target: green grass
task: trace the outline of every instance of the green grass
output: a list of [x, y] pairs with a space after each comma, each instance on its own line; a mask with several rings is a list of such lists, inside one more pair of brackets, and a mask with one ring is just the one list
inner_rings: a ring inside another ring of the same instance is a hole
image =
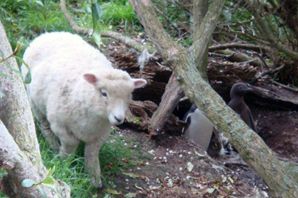
[[114, 3], [106, 3], [102, 5], [103, 12], [102, 17], [103, 22], [107, 24], [114, 25], [114, 26], [124, 24], [137, 24], [138, 22], [136, 15], [131, 5], [128, 2], [124, 4]]
[[[19, 1], [11, 0], [0, 0], [0, 18], [5, 28], [13, 49], [16, 47], [17, 43], [21, 44], [22, 47], [18, 55], [21, 56], [31, 40], [37, 36], [44, 32], [59, 31], [72, 31], [59, 7], [59, 1], [55, 0], [17, 0]], [[109, 29], [124, 29], [128, 31], [139, 31], [141, 28], [140, 24], [132, 7], [128, 2], [128, 0], [115, 0], [111, 1], [98, 1], [102, 11], [100, 18], [96, 26], [97, 30], [101, 31]], [[75, 20], [81, 27], [93, 28], [92, 19], [91, 5], [89, 1], [67, 1], [69, 10]]]
[[[39, 135], [39, 139], [41, 152], [43, 160], [48, 169], [54, 167], [55, 167], [54, 178], [62, 180], [71, 186], [72, 193], [72, 197], [85, 198], [91, 197], [96, 195], [97, 191], [91, 184], [89, 175], [85, 172], [84, 168], [83, 149], [83, 145], [80, 145], [76, 154], [68, 157], [62, 160], [56, 154], [52, 152], [44, 138]], [[136, 151], [131, 149], [128, 143], [126, 146], [123, 138], [118, 136], [114, 132], [107, 141], [102, 147], [99, 154], [104, 185], [108, 188], [114, 188], [114, 180], [116, 175], [127, 169], [131, 168], [135, 165], [135, 161], [132, 157], [138, 153]]]
[[[4, 169], [0, 168], [0, 179], [8, 173], [4, 170]], [[7, 198], [7, 196], [3, 193], [0, 191], [0, 198]]]
[[[84, 198], [97, 197], [97, 189], [92, 186], [90, 181], [90, 177], [84, 169], [84, 160], [83, 155], [84, 151], [84, 146], [82, 143], [79, 147], [76, 153], [64, 159], [59, 158], [56, 153], [55, 153], [50, 149], [48, 144], [39, 132], [38, 137], [40, 145], [41, 154], [45, 165], [48, 169], [55, 168], [53, 175], [55, 179], [59, 179], [67, 183], [71, 188], [71, 196], [74, 198]], [[139, 152], [134, 149], [131, 149], [132, 142], [126, 142], [123, 138], [113, 132], [112, 134], [105, 144], [102, 147], [99, 155], [103, 179], [104, 186], [108, 189], [115, 189], [116, 187], [114, 183], [115, 179], [115, 176], [121, 174], [122, 172], [135, 166], [137, 162], [136, 158], [141, 157]], [[6, 174], [6, 171], [0, 169], [0, 178]], [[7, 198], [4, 194], [0, 192], [0, 198]], [[103, 192], [104, 196], [109, 194], [107, 192]]]
[[[23, 46], [17, 55], [20, 58], [31, 40], [43, 32], [58, 31], [72, 31], [59, 8], [59, 0], [0, 0], [0, 19], [4, 26], [13, 49], [17, 46], [17, 42]], [[39, 134], [39, 139], [42, 157], [47, 169], [55, 167], [55, 171], [53, 175], [56, 179], [61, 179], [70, 185], [72, 190], [72, 197], [86, 198], [96, 195], [97, 190], [93, 188], [90, 182], [90, 178], [84, 170], [83, 147], [81, 145], [76, 154], [65, 159], [58, 158], [56, 154], [52, 152], [45, 140]], [[100, 158], [104, 185], [109, 188], [115, 188], [114, 181], [116, 175], [129, 168], [135, 165], [133, 156], [138, 155], [135, 150], [130, 150], [129, 145], [124, 145], [124, 139], [113, 133], [107, 143], [103, 145], [100, 154]], [[116, 29], [125, 29], [130, 27], [135, 28], [140, 28], [137, 18], [131, 6], [127, 0], [114, 0], [110, 1], [98, 1], [103, 11], [97, 29], [102, 30], [111, 28]], [[89, 1], [67, 1], [75, 20], [81, 25], [85, 27], [92, 27], [92, 15], [90, 9], [90, 5]], [[1, 193], [0, 197], [4, 197]]]
[[9, 39], [13, 49], [19, 43], [23, 46], [19, 54], [23, 54], [24, 49], [28, 46], [30, 40], [42, 33], [48, 31], [72, 31], [60, 10], [59, 5], [57, 2], [49, 0], [44, 0], [44, 5], [37, 3], [42, 1], [30, 0], [17, 0], [19, 1], [11, 0], [0, 0], [0, 18], [6, 30]]

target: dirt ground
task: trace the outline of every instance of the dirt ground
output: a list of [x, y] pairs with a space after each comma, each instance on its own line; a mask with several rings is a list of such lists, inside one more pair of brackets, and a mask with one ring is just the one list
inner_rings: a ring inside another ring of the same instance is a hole
[[276, 152], [282, 158], [289, 159], [293, 161], [298, 162], [298, 112], [294, 111], [274, 111], [265, 109], [259, 107], [254, 110], [255, 117], [258, 122], [257, 126], [260, 136], [264, 139], [268, 146]]
[[145, 160], [135, 168], [116, 176], [115, 181], [117, 192], [121, 192], [114, 197], [159, 197], [163, 198], [182, 197], [255, 197], [266, 197], [266, 193], [267, 187], [257, 175], [237, 156], [230, 158], [213, 159], [203, 153], [199, 147], [188, 142], [182, 137], [165, 135], [154, 141], [150, 140], [145, 133], [140, 133], [127, 130], [119, 131], [119, 135], [123, 136], [127, 141], [136, 143], [132, 148], [137, 150], [144, 154]]
[[[198, 197], [268, 197], [267, 188], [262, 179], [257, 176], [254, 171], [245, 164], [237, 154], [231, 157], [223, 157], [215, 159], [209, 157], [197, 146], [189, 142], [181, 136], [172, 136], [165, 134], [154, 140], [150, 140], [146, 133], [127, 130], [119, 130], [119, 135], [125, 138], [126, 141], [135, 143], [131, 148], [139, 151], [144, 157], [141, 163], [136, 167], [121, 174], [116, 176], [115, 181], [117, 192], [121, 193], [113, 196], [118, 197], [158, 197], [162, 198], [183, 197], [187, 198]], [[263, 137], [265, 141], [281, 158], [292, 160], [297, 162], [298, 156], [297, 150], [298, 146], [298, 112], [280, 111], [270, 111], [259, 107], [255, 108], [253, 106], [252, 110], [258, 124], [259, 134]]]
[[[187, 140], [180, 136], [171, 136], [167, 134], [162, 135], [156, 140], [150, 140], [147, 134], [143, 132], [138, 132], [127, 129], [119, 131], [119, 135], [123, 136], [128, 142], [136, 142], [130, 149], [135, 149], [144, 155], [144, 160], [136, 167], [121, 174], [116, 176], [115, 181], [117, 193], [112, 196], [119, 197], [143, 197], [174, 198], [179, 197], [183, 198], [202, 197], [214, 197], [218, 198], [229, 197], [269, 197], [267, 193], [268, 189], [264, 183], [246, 163], [237, 155], [230, 157], [223, 157], [215, 159], [209, 157], [197, 146], [188, 142]], [[260, 135], [268, 145], [271, 148], [283, 159], [298, 162], [298, 112], [292, 111], [278, 111], [272, 110], [267, 107], [255, 106], [253, 102], [248, 101], [255, 119], [257, 122], [257, 129]], [[138, 67], [134, 67], [136, 60], [135, 55], [124, 47], [113, 44], [108, 48], [111, 60], [116, 65], [127, 70], [131, 72]]]

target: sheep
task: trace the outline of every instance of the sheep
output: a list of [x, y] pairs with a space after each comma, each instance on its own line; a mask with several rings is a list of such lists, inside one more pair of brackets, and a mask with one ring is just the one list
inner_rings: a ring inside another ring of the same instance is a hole
[[27, 85], [27, 90], [32, 107], [33, 112], [40, 124], [41, 132], [49, 143], [52, 149], [59, 151], [61, 157], [74, 153], [80, 141], [85, 142], [85, 169], [90, 173], [92, 184], [96, 187], [101, 188], [102, 186], [100, 165], [98, 157], [99, 151], [102, 144], [109, 134], [111, 125], [118, 125], [124, 122], [126, 112], [134, 89], [143, 87], [147, 83], [145, 79], [139, 78], [131, 78], [127, 72], [113, 68], [111, 62], [99, 51], [83, 40], [80, 36], [65, 32], [54, 32], [50, 33], [45, 33], [34, 39], [26, 50], [23, 57], [24, 62], [30, 66], [32, 79], [31, 83]]

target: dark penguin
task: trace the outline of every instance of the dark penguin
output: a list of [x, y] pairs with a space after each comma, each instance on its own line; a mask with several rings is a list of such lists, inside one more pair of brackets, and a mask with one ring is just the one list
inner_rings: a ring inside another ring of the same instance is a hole
[[244, 98], [245, 94], [246, 94], [253, 91], [253, 86], [250, 85], [246, 83], [240, 82], [238, 82], [233, 85], [231, 89], [230, 94], [231, 99], [229, 103], [227, 104], [237, 113], [238, 113], [241, 118], [252, 130], [256, 131], [256, 126], [251, 112], [249, 108], [245, 102]]
[[[185, 123], [186, 121], [186, 126], [184, 129], [185, 137], [192, 142], [199, 145], [211, 156], [226, 155], [230, 155], [234, 149], [232, 147], [227, 138], [222, 133], [215, 130], [212, 123], [205, 116], [203, 112], [198, 109], [194, 104], [192, 106], [184, 118]], [[240, 82], [233, 85], [230, 93], [231, 99], [228, 104], [235, 112], [239, 114], [242, 120], [251, 128], [256, 132], [256, 127], [250, 110], [244, 100], [244, 95], [254, 90], [252, 85]]]

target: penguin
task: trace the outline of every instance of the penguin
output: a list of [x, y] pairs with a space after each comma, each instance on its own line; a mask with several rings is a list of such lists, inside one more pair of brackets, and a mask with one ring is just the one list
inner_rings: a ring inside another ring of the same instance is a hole
[[198, 145], [212, 157], [214, 157], [226, 155], [230, 155], [233, 150], [226, 137], [222, 133], [217, 131], [214, 126], [209, 119], [205, 116], [203, 112], [194, 105], [192, 105], [188, 112], [184, 115], [185, 128], [183, 129], [185, 138], [191, 142]]
[[231, 99], [228, 104], [240, 117], [250, 128], [256, 132], [256, 127], [255, 122], [252, 115], [251, 111], [247, 104], [245, 102], [244, 98], [245, 94], [246, 94], [253, 91], [253, 86], [249, 85], [251, 84], [240, 82], [238, 82], [233, 85], [230, 91], [230, 97]]
[[184, 133], [184, 136], [190, 141], [200, 146], [205, 151], [207, 151], [211, 138], [213, 131], [213, 125], [210, 121], [204, 114], [201, 110], [200, 110], [194, 105], [192, 105], [190, 109], [185, 115], [184, 120], [186, 124], [185, 128], [183, 129]]
[[[186, 125], [184, 129], [184, 136], [190, 141], [196, 144], [201, 146], [208, 154], [212, 156], [225, 155], [230, 155], [234, 150], [232, 146], [222, 132], [219, 132], [215, 130], [213, 125], [210, 121], [204, 114], [201, 110], [200, 110], [193, 104], [190, 109], [186, 114], [184, 118]], [[231, 99], [228, 104], [235, 112], [239, 114], [242, 120], [252, 129], [256, 132], [256, 128], [254, 120], [250, 110], [244, 100], [244, 95], [254, 90], [252, 86], [246, 83], [238, 82], [233, 85], [230, 91], [230, 95]]]

